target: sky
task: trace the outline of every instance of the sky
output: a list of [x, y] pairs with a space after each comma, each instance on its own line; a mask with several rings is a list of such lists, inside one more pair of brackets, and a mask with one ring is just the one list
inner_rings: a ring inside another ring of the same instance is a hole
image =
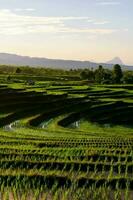
[[133, 0], [0, 0], [0, 52], [9, 53], [13, 53], [21, 55], [51, 58], [82, 60], [86, 60], [100, 62], [105, 62], [117, 56], [121, 58], [124, 63], [129, 65], [133, 65], [133, 11]]

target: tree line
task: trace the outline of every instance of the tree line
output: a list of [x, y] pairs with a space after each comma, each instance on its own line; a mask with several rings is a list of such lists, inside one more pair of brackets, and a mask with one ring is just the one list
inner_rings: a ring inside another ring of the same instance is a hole
[[70, 80], [86, 80], [93, 83], [106, 84], [121, 84], [119, 83], [132, 84], [133, 82], [133, 71], [126, 71], [122, 70], [120, 65], [116, 64], [117, 65], [114, 65], [112, 70], [110, 69], [105, 68], [101, 65], [96, 69], [91, 68], [90, 70], [89, 68], [83, 69], [72, 69], [68, 70], [64, 69], [59, 69], [45, 68], [47, 67], [42, 68], [38, 67], [22, 66], [16, 66], [0, 65], [0, 74], [3, 75], [1, 74], [9, 75], [10, 78], [13, 75], [21, 75], [28, 76], [26, 75], [35, 76], [44, 76], [44, 79], [49, 76], [51, 77], [55, 77], [57, 76], [66, 78], [64, 77], [66, 77]]
[[121, 66], [119, 64], [115, 64], [117, 65], [114, 65], [112, 70], [106, 69], [101, 65], [98, 65], [100, 66], [96, 69], [94, 71], [92, 67], [92, 69], [86, 69], [81, 71], [80, 75], [81, 79], [91, 81], [89, 82], [93, 82], [101, 84], [118, 84], [123, 83], [132, 84], [133, 82], [133, 71], [122, 71]]

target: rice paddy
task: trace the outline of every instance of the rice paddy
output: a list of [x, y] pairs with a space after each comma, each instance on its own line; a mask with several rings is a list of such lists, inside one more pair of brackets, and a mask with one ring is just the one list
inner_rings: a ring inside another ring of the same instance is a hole
[[78, 200], [87, 199], [92, 200], [101, 199], [133, 199], [133, 96], [132, 85], [90, 85], [71, 84], [68, 80], [68, 83], [57, 84], [59, 82], [52, 83], [51, 85], [47, 82], [33, 86], [26, 86], [18, 82], [17, 87], [13, 84], [3, 84], [0, 88], [0, 182], [0, 199], [13, 199], [18, 200], [22, 199], [51, 200]]

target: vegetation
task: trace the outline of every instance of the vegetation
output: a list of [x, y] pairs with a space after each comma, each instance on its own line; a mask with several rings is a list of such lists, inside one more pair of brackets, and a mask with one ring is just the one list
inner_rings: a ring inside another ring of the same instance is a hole
[[98, 69], [95, 70], [91, 69], [92, 70], [88, 69], [83, 70], [80, 74], [81, 79], [86, 79], [94, 83], [105, 84], [103, 83], [108, 84], [118, 84], [122, 83], [131, 84], [133, 83], [133, 71], [122, 71], [121, 66], [117, 64], [115, 66], [114, 64], [113, 70], [105, 69], [104, 69], [101, 64]]
[[114, 83], [120, 83], [123, 76], [123, 75], [120, 65], [116, 64], [114, 67], [113, 72], [113, 77]]
[[35, 80], [46, 81], [51, 80], [49, 81], [56, 80], [68, 81], [72, 80], [75, 81], [86, 80], [90, 82], [90, 83], [107, 84], [132, 84], [133, 82], [133, 71], [122, 71], [121, 66], [117, 64], [118, 65], [114, 65], [113, 69], [111, 70], [105, 68], [101, 65], [96, 69], [90, 68], [92, 69], [73, 69], [69, 70], [57, 69], [34, 67], [34, 68], [27, 66], [11, 66], [1, 65], [0, 68], [0, 79], [2, 79], [6, 77], [7, 81], [11, 80], [14, 81], [31, 79]]
[[[41, 200], [82, 200], [86, 199], [97, 200], [125, 199], [129, 200], [133, 199], [133, 84], [100, 84], [107, 80], [102, 76], [112, 78], [112, 72], [104, 69], [101, 65], [96, 71], [90, 70], [96, 76], [89, 76], [97, 79], [98, 84], [92, 81], [84, 80], [80, 79], [81, 71], [64, 71], [62, 75], [58, 73], [54, 76], [55, 71], [50, 70], [51, 74], [46, 70], [48, 74], [39, 74], [39, 69], [32, 74], [24, 74], [22, 67], [15, 67], [15, 73], [1, 74], [0, 95], [0, 193], [0, 198], [3, 199], [27, 200], [32, 199]], [[123, 72], [123, 76], [121, 80], [128, 76], [128, 72]], [[29, 84], [31, 79], [35, 84]]]

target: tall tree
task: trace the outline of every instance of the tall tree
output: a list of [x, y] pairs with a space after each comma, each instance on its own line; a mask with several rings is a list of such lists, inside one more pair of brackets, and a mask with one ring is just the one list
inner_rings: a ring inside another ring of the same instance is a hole
[[104, 69], [102, 65], [99, 65], [98, 69], [96, 70], [95, 71], [95, 81], [98, 83], [102, 83], [104, 80], [104, 76], [105, 72], [104, 74]]
[[115, 64], [117, 65], [114, 65], [113, 70], [113, 77], [114, 83], [120, 83], [123, 76], [123, 73], [120, 65], [119, 64]]

